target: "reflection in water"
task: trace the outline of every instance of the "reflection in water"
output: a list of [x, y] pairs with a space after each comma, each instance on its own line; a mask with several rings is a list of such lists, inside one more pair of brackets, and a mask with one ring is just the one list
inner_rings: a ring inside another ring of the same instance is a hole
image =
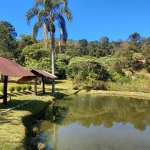
[[[62, 149], [78, 150], [87, 150], [85, 149], [96, 150], [104, 149], [113, 150], [138, 150], [145, 150], [150, 149], [150, 143], [149, 145], [150, 137], [149, 133], [150, 131], [150, 101], [146, 100], [142, 100], [130, 98], [116, 97], [112, 97], [89, 95], [77, 95], [73, 97], [67, 97], [63, 100], [56, 102], [55, 106], [61, 115], [56, 122], [44, 121], [38, 123], [39, 127], [46, 131], [38, 137], [40, 138], [42, 135], [43, 139], [41, 141], [45, 142], [47, 149], [51, 149], [58, 150]], [[60, 109], [64, 107], [66, 109]]]

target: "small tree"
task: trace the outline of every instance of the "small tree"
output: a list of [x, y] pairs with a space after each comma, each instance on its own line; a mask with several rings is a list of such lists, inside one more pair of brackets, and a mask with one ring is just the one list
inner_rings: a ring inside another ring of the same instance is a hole
[[14, 86], [10, 86], [12, 87], [9, 87], [9, 90], [12, 94], [13, 90], [14, 92], [15, 90]]
[[24, 85], [23, 86], [22, 84], [21, 89], [23, 92], [26, 90], [26, 86]]
[[18, 93], [19, 92], [21, 91], [21, 86], [16, 86], [15, 89]]
[[26, 85], [26, 90], [27, 88], [30, 92], [32, 88], [32, 86], [31, 85]]

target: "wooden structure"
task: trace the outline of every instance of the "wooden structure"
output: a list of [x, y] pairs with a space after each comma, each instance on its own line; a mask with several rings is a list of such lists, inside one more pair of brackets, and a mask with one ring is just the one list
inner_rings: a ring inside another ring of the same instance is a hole
[[0, 57], [0, 73], [3, 75], [4, 79], [3, 84], [4, 82], [4, 88], [3, 95], [4, 93], [3, 99], [3, 103], [6, 104], [7, 104], [7, 90], [8, 78], [9, 76], [16, 77], [24, 77], [22, 76], [31, 77], [32, 79], [36, 76], [33, 73], [27, 70], [23, 67], [17, 63], [12, 60], [9, 59], [4, 57]]
[[43, 70], [39, 69], [33, 69], [29, 71], [35, 75], [35, 77], [34, 78], [30, 77], [31, 76], [25, 77], [25, 76], [19, 79], [18, 82], [24, 82], [29, 81], [34, 79], [34, 90], [35, 96], [37, 93], [37, 82], [38, 78], [41, 78], [42, 91], [44, 95], [45, 93], [45, 83], [44, 80], [46, 78], [44, 77], [53, 79], [58, 78], [56, 76], [49, 73]]

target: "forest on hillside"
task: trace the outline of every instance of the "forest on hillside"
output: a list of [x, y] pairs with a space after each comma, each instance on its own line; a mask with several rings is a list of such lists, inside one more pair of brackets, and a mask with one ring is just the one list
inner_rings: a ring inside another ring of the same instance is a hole
[[[75, 89], [116, 90], [145, 92], [149, 92], [150, 55], [150, 37], [146, 38], [140, 36], [140, 33], [134, 32], [129, 35], [125, 41], [121, 40], [115, 41], [110, 42], [108, 36], [100, 37], [99, 41], [87, 41], [86, 39], [82, 39], [77, 41], [72, 40], [68, 40], [65, 45], [60, 39], [55, 39], [55, 75], [57, 75], [59, 79], [69, 79], [73, 81]], [[45, 47], [43, 40], [35, 40], [32, 36], [23, 34], [19, 35], [20, 39], [16, 39], [17, 35], [15, 29], [11, 23], [4, 21], [0, 21], [0, 56], [6, 57], [11, 59], [30, 70], [30, 69], [35, 68], [42, 69], [46, 71], [51, 72], [51, 47]]]

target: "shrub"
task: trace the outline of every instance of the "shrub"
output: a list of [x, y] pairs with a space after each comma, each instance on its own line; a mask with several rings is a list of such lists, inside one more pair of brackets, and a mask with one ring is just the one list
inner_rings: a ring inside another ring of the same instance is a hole
[[24, 85], [22, 85], [21, 88], [22, 91], [25, 91], [26, 90], [26, 86]]
[[121, 74], [117, 72], [113, 72], [111, 75], [111, 81], [115, 82], [121, 78], [123, 76]]
[[26, 90], [27, 88], [30, 92], [32, 88], [32, 86], [31, 85], [26, 85]]
[[150, 73], [150, 59], [146, 59], [145, 66], [146, 70]]
[[116, 81], [119, 83], [127, 83], [131, 82], [132, 78], [128, 76], [122, 76], [121, 78]]
[[108, 88], [106, 82], [102, 81], [97, 81], [93, 86], [93, 90], [107, 90]]
[[73, 58], [70, 62], [68, 66], [67, 73], [67, 77], [74, 81], [74, 83], [76, 79], [77, 83], [76, 81], [77, 85], [79, 81], [81, 82], [85, 81], [89, 81], [89, 83], [91, 79], [94, 80], [101, 80], [105, 81], [108, 80], [109, 76], [109, 73], [103, 65], [100, 65], [102, 64], [98, 62], [94, 59], [90, 59], [75, 57], [77, 58]]
[[13, 90], [14, 92], [15, 90], [14, 86], [10, 86], [12, 87], [9, 87], [9, 90], [12, 94]]
[[4, 86], [0, 86], [0, 92], [4, 93]]
[[21, 91], [21, 86], [16, 86], [15, 89], [18, 93], [19, 92]]

